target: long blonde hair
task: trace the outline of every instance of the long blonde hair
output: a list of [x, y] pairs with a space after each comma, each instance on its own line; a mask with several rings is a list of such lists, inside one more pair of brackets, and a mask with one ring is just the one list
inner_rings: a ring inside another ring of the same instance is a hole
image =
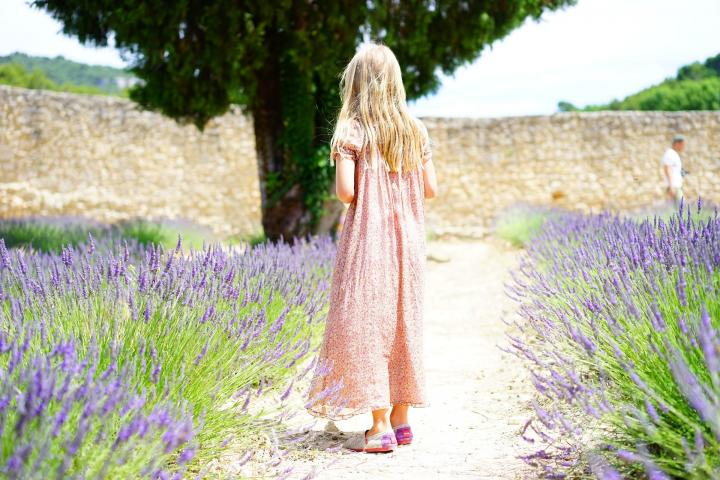
[[393, 172], [415, 170], [421, 162], [424, 136], [419, 123], [410, 115], [406, 102], [406, 95], [402, 80], [400, 66], [393, 52], [385, 45], [369, 44], [360, 48], [346, 67], [342, 75], [340, 85], [342, 105], [331, 144], [332, 152], [336, 151], [339, 141], [346, 135], [351, 121], [358, 121], [364, 131], [364, 142], [362, 148], [373, 149], [383, 157], [389, 170]]

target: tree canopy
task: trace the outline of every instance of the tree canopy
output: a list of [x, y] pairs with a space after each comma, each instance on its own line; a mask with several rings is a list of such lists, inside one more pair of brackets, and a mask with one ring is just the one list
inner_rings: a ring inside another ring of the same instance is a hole
[[484, 48], [522, 23], [527, 18], [539, 18], [542, 12], [570, 4], [575, 0], [517, 0], [495, 1], [439, 0], [376, 1], [328, 0], [278, 0], [255, 2], [232, 0], [148, 0], [140, 2], [117, 2], [113, 0], [35, 0], [34, 5], [44, 9], [62, 23], [64, 33], [77, 36], [81, 42], [104, 46], [112, 43], [132, 62], [132, 70], [144, 83], [131, 90], [131, 98], [147, 108], [157, 110], [182, 122], [191, 122], [202, 129], [210, 119], [225, 112], [233, 102], [244, 106], [254, 119], [265, 232], [271, 237], [301, 235], [317, 229], [324, 212], [332, 178], [327, 146], [338, 103], [338, 75], [362, 40], [380, 41], [393, 49], [402, 67], [405, 86], [410, 100], [431, 92], [440, 85], [439, 72], [451, 73], [459, 66], [476, 58]]

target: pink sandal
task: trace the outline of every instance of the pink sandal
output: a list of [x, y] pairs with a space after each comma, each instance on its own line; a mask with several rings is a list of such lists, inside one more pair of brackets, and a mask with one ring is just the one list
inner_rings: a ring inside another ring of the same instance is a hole
[[393, 428], [396, 439], [398, 445], [408, 445], [412, 443], [413, 438], [413, 434], [411, 428], [409, 424], [401, 424]]
[[376, 453], [385, 453], [394, 451], [398, 444], [394, 434], [391, 432], [384, 432], [369, 436], [366, 433], [370, 430], [366, 430], [363, 436], [357, 435], [353, 437], [346, 442], [345, 447], [351, 450], [359, 452]]

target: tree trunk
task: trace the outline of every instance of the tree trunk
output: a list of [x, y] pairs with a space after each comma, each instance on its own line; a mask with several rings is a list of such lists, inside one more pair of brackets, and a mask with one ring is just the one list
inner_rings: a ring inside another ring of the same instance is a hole
[[266, 110], [253, 112], [260, 191], [261, 195], [262, 224], [266, 238], [274, 241], [283, 238], [287, 240], [310, 233], [310, 215], [305, 206], [300, 185], [296, 184], [283, 193], [276, 196], [277, 188], [272, 180], [270, 186], [275, 188], [268, 188], [268, 178], [272, 179], [281, 174], [286, 162], [283, 150], [279, 145], [278, 131], [270, 123], [273, 119], [273, 113]]
[[[280, 56], [271, 53], [265, 62], [252, 108], [261, 199], [262, 223], [266, 238], [274, 241], [282, 238], [288, 240], [314, 233], [327, 233], [333, 231], [342, 210], [342, 205], [334, 197], [325, 201], [323, 206], [324, 214], [319, 218], [313, 218], [313, 214], [307, 205], [305, 195], [317, 192], [308, 192], [295, 180], [299, 172], [307, 178], [307, 170], [302, 169], [312, 166], [295, 164], [305, 160], [310, 161], [316, 139], [315, 117], [316, 101], [313, 97], [311, 85], [312, 79], [306, 79], [306, 84], [293, 70], [293, 64], [283, 63]], [[330, 193], [334, 193], [334, 185], [324, 185], [320, 188], [328, 188]]]
[[329, 188], [331, 196], [324, 204], [325, 212], [313, 230], [311, 213], [307, 208], [304, 201], [304, 192], [299, 184], [294, 184], [282, 195], [276, 201], [273, 197], [274, 191], [268, 188], [268, 179], [281, 174], [283, 168], [288, 168], [287, 151], [279, 143], [282, 127], [281, 115], [271, 108], [253, 110], [254, 128], [261, 200], [262, 224], [266, 238], [276, 241], [282, 238], [286, 240], [315, 233], [324, 234], [333, 232], [343, 209], [343, 205], [334, 197], [334, 182]]
[[261, 195], [262, 222], [265, 235], [270, 240], [284, 239], [289, 240], [297, 236], [303, 236], [309, 234], [310, 215], [304, 204], [302, 191], [300, 185], [292, 185], [289, 189], [284, 187], [281, 181], [283, 170], [290, 168], [288, 151], [281, 143], [283, 128], [280, 68], [276, 55], [270, 55], [266, 61], [258, 87], [257, 96], [252, 112], [253, 116], [260, 191]]

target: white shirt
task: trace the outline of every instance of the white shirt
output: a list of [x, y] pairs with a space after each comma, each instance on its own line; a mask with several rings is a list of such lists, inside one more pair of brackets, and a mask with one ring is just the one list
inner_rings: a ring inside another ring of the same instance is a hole
[[682, 164], [681, 159], [677, 151], [672, 148], [668, 148], [665, 152], [662, 158], [662, 166], [669, 166], [670, 187], [675, 188], [681, 188], [683, 183], [682, 172]]

